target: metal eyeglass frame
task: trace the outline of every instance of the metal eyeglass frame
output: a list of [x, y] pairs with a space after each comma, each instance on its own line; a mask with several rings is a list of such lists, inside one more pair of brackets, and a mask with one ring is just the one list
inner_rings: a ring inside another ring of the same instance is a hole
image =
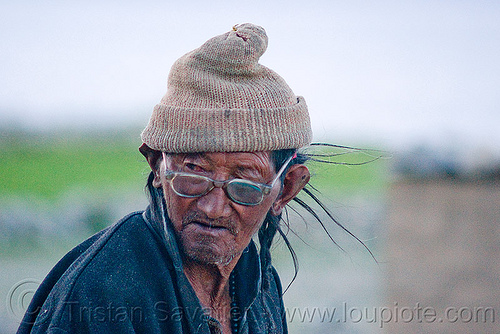
[[[238, 204], [249, 206], [254, 206], [260, 204], [264, 198], [264, 196], [268, 195], [281, 175], [286, 169], [288, 165], [296, 155], [295, 154], [288, 158], [282, 166], [270, 184], [265, 184], [243, 179], [233, 179], [222, 181], [214, 180], [208, 177], [191, 173], [171, 171], [167, 170], [166, 161], [166, 153], [162, 151], [163, 160], [163, 164], [165, 176], [170, 185], [171, 189], [179, 196], [187, 198], [194, 198], [201, 197], [207, 194], [215, 188], [222, 188], [225, 192], [229, 199]], [[171, 181], [178, 175], [193, 176], [207, 180], [211, 185], [204, 193], [197, 195], [187, 195], [180, 193], [176, 190]], [[236, 200], [227, 190], [227, 186], [234, 182], [245, 183], [256, 187], [261, 190], [262, 195], [260, 199], [257, 203], [247, 203]]]

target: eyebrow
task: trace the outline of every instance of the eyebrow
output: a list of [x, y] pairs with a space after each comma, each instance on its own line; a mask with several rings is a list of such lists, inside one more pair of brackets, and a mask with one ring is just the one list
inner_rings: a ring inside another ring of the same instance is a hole
[[212, 162], [211, 159], [206, 156], [205, 153], [186, 153], [181, 156], [181, 161], [183, 161], [183, 162], [187, 159], [193, 159], [193, 160], [197, 159], [204, 160], [208, 162]]
[[[265, 172], [265, 167], [260, 163], [255, 163], [247, 162], [240, 160], [238, 164], [232, 168], [238, 172], [246, 173], [250, 173], [252, 174], [256, 172], [262, 177]], [[212, 165], [215, 162], [204, 152], [198, 152], [196, 153], [186, 153], [182, 158], [183, 162], [187, 159], [199, 159]]]

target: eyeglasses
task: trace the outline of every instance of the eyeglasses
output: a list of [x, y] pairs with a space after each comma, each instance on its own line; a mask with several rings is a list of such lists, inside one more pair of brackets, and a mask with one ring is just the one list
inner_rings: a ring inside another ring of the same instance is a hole
[[203, 196], [211, 191], [215, 187], [223, 189], [228, 197], [233, 201], [239, 204], [249, 206], [254, 206], [260, 204], [265, 196], [269, 194], [275, 184], [294, 156], [289, 157], [270, 184], [265, 184], [243, 179], [233, 179], [222, 181], [217, 181], [207, 177], [190, 173], [170, 171], [166, 169], [166, 155], [163, 151], [163, 163], [166, 178], [174, 192], [181, 197], [194, 198]]

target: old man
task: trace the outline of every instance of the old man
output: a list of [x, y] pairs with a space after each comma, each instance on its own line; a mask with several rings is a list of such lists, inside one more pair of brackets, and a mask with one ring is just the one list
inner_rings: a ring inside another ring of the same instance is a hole
[[[167, 93], [156, 107], [142, 135], [143, 145], [139, 148], [152, 169], [147, 185], [151, 205], [143, 212], [133, 213], [87, 240], [68, 253], [52, 270], [37, 291], [19, 329], [22, 333], [287, 333], [280, 279], [271, 264], [269, 249], [278, 229], [282, 210], [306, 185], [310, 175], [296, 150], [309, 144], [312, 137], [308, 112], [304, 99], [296, 96], [280, 76], [257, 61], [267, 48], [267, 37], [263, 28], [250, 24], [235, 25], [229, 32], [209, 40], [199, 48], [181, 57], [173, 66], [169, 75]], [[258, 249], [252, 239], [256, 234], [260, 240]]]

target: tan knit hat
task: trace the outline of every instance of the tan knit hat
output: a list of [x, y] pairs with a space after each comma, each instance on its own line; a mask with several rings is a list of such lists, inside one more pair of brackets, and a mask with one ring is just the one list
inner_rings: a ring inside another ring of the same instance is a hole
[[167, 93], [155, 108], [148, 125], [141, 135], [143, 143], [155, 150], [177, 153], [202, 152], [241, 152], [262, 151], [302, 147], [310, 144], [312, 133], [306, 103], [302, 97], [296, 97], [284, 80], [276, 73], [268, 68], [259, 64], [258, 60], [267, 48], [267, 36], [264, 28], [251, 24], [242, 24], [234, 27], [228, 33], [212, 38], [200, 47], [185, 55], [175, 62], [169, 75]]

